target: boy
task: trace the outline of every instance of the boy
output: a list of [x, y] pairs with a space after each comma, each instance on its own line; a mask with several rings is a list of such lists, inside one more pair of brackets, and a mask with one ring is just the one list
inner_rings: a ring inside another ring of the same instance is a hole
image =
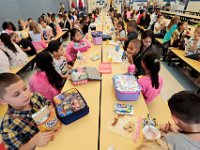
[[47, 50], [53, 55], [53, 64], [56, 71], [60, 74], [63, 79], [66, 79], [70, 76], [68, 75], [69, 69], [72, 67], [68, 66], [68, 64], [66, 58], [63, 57], [64, 53], [63, 47], [61, 42], [60, 42], [56, 40], [52, 41], [51, 41], [48, 46]]
[[20, 38], [18, 34], [14, 33], [12, 33], [11, 35], [10, 33], [11, 39], [11, 41], [19, 45], [22, 49], [27, 55], [32, 56], [36, 54], [37, 53], [35, 47], [33, 45], [28, 39]]
[[140, 40], [136, 39], [134, 39], [130, 41], [127, 48], [126, 55], [130, 64], [133, 64], [134, 63], [134, 59], [139, 52], [141, 47], [141, 43]]
[[46, 21], [42, 19], [43, 20], [39, 20], [41, 21], [39, 22], [42, 28], [43, 35], [45, 40], [49, 41], [54, 37], [52, 28], [49, 26], [48, 26]]
[[0, 131], [2, 138], [8, 150], [32, 150], [39, 146], [43, 146], [49, 143], [53, 137], [53, 132], [40, 132], [36, 124], [32, 118], [32, 114], [36, 113], [39, 110], [46, 105], [50, 105], [50, 101], [48, 101], [44, 98], [39, 95], [35, 94], [32, 95], [22, 79], [18, 75], [10, 73], [2, 73], [0, 76], [0, 103], [7, 103], [9, 106], [1, 125]]
[[136, 39], [138, 38], [137, 27], [137, 25], [135, 21], [129, 21], [127, 24], [127, 30], [128, 34], [127, 37], [116, 37], [116, 40], [123, 41], [125, 41], [125, 45], [124, 49], [126, 52], [128, 45], [128, 44], [131, 40]]
[[[143, 150], [152, 148], [152, 146], [156, 146], [159, 149], [163, 149], [160, 144], [158, 147], [159, 142], [166, 143], [162, 145], [167, 145], [172, 148], [170, 149], [177, 150], [199, 150], [200, 148], [200, 99], [200, 95], [193, 93], [195, 92], [189, 91], [182, 91], [172, 96], [168, 102], [168, 105], [172, 114], [172, 118], [174, 121], [176, 125], [173, 126], [169, 123], [165, 125], [160, 126], [160, 130], [165, 132], [166, 133], [163, 138], [162, 137], [162, 141], [159, 139], [155, 141], [148, 141], [149, 143], [150, 148], [146, 145], [149, 145], [146, 143], [142, 144], [147, 147], [141, 146], [138, 148]], [[171, 131], [172, 132], [168, 133], [167, 132]]]

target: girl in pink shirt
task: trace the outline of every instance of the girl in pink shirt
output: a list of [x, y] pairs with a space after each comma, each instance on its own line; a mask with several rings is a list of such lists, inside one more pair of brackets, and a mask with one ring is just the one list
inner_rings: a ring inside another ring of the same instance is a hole
[[142, 93], [145, 99], [146, 103], [149, 103], [153, 101], [155, 97], [159, 95], [162, 87], [163, 85], [163, 80], [159, 75], [160, 68], [159, 55], [155, 50], [151, 50], [146, 52], [145, 53], [142, 58], [142, 66], [145, 72], [145, 75], [138, 79], [139, 84], [142, 86]]
[[88, 40], [84, 39], [83, 40], [83, 36], [80, 30], [75, 28], [74, 27], [71, 31], [71, 41], [67, 46], [66, 57], [68, 62], [70, 62], [74, 63], [75, 59], [76, 61], [78, 51], [83, 52], [87, 51], [91, 46]]
[[39, 93], [45, 97], [45, 98], [51, 100], [53, 103], [53, 98], [60, 93], [63, 86], [63, 80], [61, 76], [57, 72], [54, 68], [53, 65], [53, 59], [51, 55], [47, 52], [44, 51], [36, 55], [36, 63], [40, 70], [35, 73], [31, 78], [29, 84], [29, 85], [31, 92], [35, 93]]

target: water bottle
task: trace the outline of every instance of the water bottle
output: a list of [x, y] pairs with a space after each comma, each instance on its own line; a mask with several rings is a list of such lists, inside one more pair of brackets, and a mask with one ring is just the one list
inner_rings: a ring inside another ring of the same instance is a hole
[[134, 64], [130, 64], [128, 67], [128, 74], [130, 75], [134, 75], [136, 69]]
[[77, 60], [81, 61], [82, 59], [82, 55], [80, 51], [80, 49], [77, 54]]

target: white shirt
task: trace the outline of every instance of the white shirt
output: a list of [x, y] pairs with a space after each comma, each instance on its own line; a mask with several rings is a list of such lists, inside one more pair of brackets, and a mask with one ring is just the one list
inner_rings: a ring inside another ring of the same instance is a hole
[[42, 41], [41, 33], [39, 33], [35, 34], [33, 31], [29, 31], [29, 34], [32, 40], [32, 42], [38, 42]]
[[62, 55], [62, 57], [59, 58], [61, 59], [56, 60], [54, 57], [53, 61], [53, 65], [55, 69], [58, 73], [62, 75], [66, 75], [68, 72], [68, 66], [66, 58], [65, 59]]
[[8, 58], [6, 54], [4, 54], [6, 53], [1, 50], [0, 51], [0, 59], [1, 57], [0, 62], [0, 73], [9, 72], [10, 72], [10, 63]]
[[[154, 34], [159, 34], [161, 30], [161, 26], [160, 23], [156, 22], [154, 28]], [[156, 31], [155, 28], [160, 28], [160, 30]]]

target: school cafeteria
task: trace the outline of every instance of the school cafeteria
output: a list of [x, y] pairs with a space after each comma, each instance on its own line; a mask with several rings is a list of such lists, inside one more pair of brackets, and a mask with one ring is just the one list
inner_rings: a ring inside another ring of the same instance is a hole
[[64, 0], [5, 0], [0, 7], [0, 133], [0, 150], [200, 150], [200, 0]]

